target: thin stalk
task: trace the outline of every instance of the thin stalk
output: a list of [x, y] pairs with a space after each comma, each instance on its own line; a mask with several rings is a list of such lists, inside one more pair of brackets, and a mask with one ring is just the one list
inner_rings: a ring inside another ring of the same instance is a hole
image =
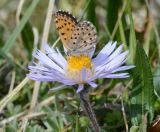
[[84, 90], [82, 90], [79, 94], [80, 99], [84, 109], [86, 113], [90, 120], [92, 127], [92, 129], [96, 132], [100, 132], [100, 128], [98, 123], [94, 112], [91, 106], [88, 96], [88, 92], [87, 92]]

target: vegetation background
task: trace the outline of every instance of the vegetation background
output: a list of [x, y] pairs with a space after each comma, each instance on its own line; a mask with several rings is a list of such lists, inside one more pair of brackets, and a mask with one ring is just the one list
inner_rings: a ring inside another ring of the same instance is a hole
[[[95, 53], [96, 55], [108, 41], [117, 41], [119, 44], [124, 43], [124, 49], [130, 51], [127, 64], [133, 64], [137, 67], [129, 71], [131, 76], [129, 79], [101, 79], [97, 80], [98, 88], [94, 90], [90, 89], [90, 99], [98, 120], [103, 132], [122, 132], [126, 131], [135, 132], [160, 132], [160, 69], [159, 63], [160, 57], [160, 0], [73, 0], [0, 0], [0, 131], [9, 132], [70, 132], [91, 132], [89, 125], [89, 121], [80, 105], [80, 101], [74, 89], [66, 86], [64, 87], [58, 83], [40, 83], [29, 80], [26, 76], [28, 72], [27, 66], [33, 63], [32, 54], [33, 49], [40, 48], [43, 50], [41, 46], [43, 42], [47, 42], [52, 45], [56, 42], [56, 46], [61, 49], [63, 54], [61, 41], [59, 41], [52, 14], [57, 10], [62, 9], [70, 12], [76, 16], [78, 20], [83, 19], [90, 21], [96, 26], [98, 32], [99, 40]], [[53, 88], [52, 92], [49, 91]]]

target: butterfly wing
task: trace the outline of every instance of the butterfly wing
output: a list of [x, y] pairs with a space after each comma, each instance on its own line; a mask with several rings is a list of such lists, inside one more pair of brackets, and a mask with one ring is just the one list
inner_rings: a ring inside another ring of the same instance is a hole
[[96, 29], [93, 24], [87, 21], [83, 21], [78, 23], [76, 18], [70, 14], [68, 12], [59, 10], [55, 14], [55, 19], [56, 27], [59, 33], [59, 35], [65, 48], [66, 48], [68, 53], [73, 54], [78, 53], [82, 53], [89, 52], [89, 50], [95, 49], [95, 47], [97, 40], [97, 34]]
[[95, 26], [91, 23], [87, 21], [81, 21], [83, 22], [79, 22], [76, 26], [72, 34], [70, 41], [68, 43], [69, 49], [71, 49], [71, 54], [76, 53], [82, 53], [89, 52], [89, 50], [94, 49], [95, 49], [96, 44], [98, 39], [96, 30]]
[[66, 44], [69, 44], [69, 42], [73, 33], [74, 30], [78, 22], [77, 21], [75, 17], [68, 13], [69, 12], [59, 10], [59, 12], [58, 10], [55, 14], [55, 24], [59, 34], [61, 40], [64, 45], [64, 46], [67, 50], [69, 46]]

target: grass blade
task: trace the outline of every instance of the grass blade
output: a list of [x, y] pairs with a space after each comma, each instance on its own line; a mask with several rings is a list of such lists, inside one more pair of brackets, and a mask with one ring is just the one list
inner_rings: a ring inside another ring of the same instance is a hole
[[34, 0], [29, 7], [25, 13], [20, 23], [19, 24], [14, 30], [5, 44], [2, 49], [5, 53], [9, 51], [12, 47], [13, 46], [16, 39], [24, 27], [30, 17], [33, 12], [33, 11], [39, 2], [41, 0]]
[[105, 4], [107, 4], [106, 11], [106, 16], [107, 14], [106, 19], [107, 26], [111, 34], [113, 32], [116, 22], [118, 18], [118, 13], [119, 7], [121, 3], [121, 1], [119, 0], [114, 0], [116, 1], [111, 0], [107, 0], [109, 1]]
[[129, 44], [130, 58], [131, 58], [130, 61], [134, 60], [135, 55], [136, 43], [136, 36], [134, 28], [134, 23], [131, 10], [131, 0], [128, 1], [128, 7], [127, 5], [128, 12], [130, 23], [130, 33], [129, 40]]
[[86, 9], [87, 15], [87, 20], [91, 21], [96, 27], [97, 31], [99, 31], [98, 24], [98, 23], [95, 10], [96, 8], [95, 9], [96, 5], [96, 1], [94, 0], [90, 0], [92, 1], [89, 0], [89, 3], [87, 10]]
[[154, 93], [153, 79], [151, 69], [149, 62], [149, 60], [143, 49], [140, 45], [137, 45], [136, 52], [135, 63], [136, 67], [134, 70], [133, 83], [133, 87], [131, 95], [131, 118], [132, 124], [137, 126], [141, 124], [139, 123], [144, 123], [143, 125], [141, 126], [142, 128], [146, 125], [144, 122], [145, 120], [146, 115], [149, 120], [148, 121], [150, 124], [153, 118], [153, 113], [155, 96]]
[[26, 48], [30, 61], [32, 57], [32, 52], [34, 45], [33, 47], [34, 40], [34, 36], [32, 30], [32, 28], [29, 22], [27, 22], [22, 31], [22, 39], [24, 44], [25, 50]]

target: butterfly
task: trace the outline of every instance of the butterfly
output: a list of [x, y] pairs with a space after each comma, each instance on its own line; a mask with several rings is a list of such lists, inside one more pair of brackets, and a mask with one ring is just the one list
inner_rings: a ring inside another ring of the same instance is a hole
[[87, 53], [95, 49], [97, 42], [98, 39], [96, 29], [94, 25], [91, 22], [87, 21], [80, 21], [78, 22], [76, 18], [69, 13], [65, 11], [60, 10], [55, 13], [55, 24], [57, 29], [59, 33], [60, 38], [66, 50], [69, 55], [80, 54]]

